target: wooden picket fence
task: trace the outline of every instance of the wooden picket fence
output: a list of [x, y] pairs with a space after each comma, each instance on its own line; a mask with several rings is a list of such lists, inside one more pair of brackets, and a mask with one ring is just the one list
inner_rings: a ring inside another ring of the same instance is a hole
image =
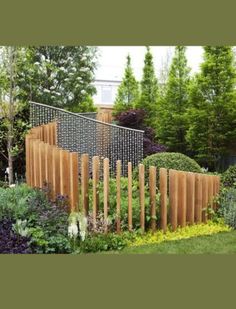
[[49, 195], [50, 199], [55, 199], [59, 195], [67, 196], [69, 200], [71, 210], [76, 210], [78, 203], [78, 154], [61, 149], [56, 146], [57, 142], [57, 136], [56, 123], [50, 123], [48, 124], [33, 128], [29, 132], [26, 136], [25, 140], [26, 144], [26, 181], [29, 186], [33, 187], [42, 188], [46, 185], [50, 188]]
[[[107, 225], [109, 213], [109, 188], [110, 170], [108, 158], [101, 159], [97, 156], [92, 157], [92, 172], [89, 166], [89, 158], [88, 154], [80, 155], [57, 148], [56, 143], [56, 124], [52, 123], [31, 129], [29, 133], [26, 137], [26, 170], [27, 184], [33, 187], [37, 187], [42, 188], [45, 182], [51, 187], [51, 198], [55, 198], [57, 194], [68, 196], [70, 204], [71, 211], [81, 210], [87, 215], [92, 208], [93, 223], [95, 227], [100, 203], [99, 182], [103, 182], [103, 211], [105, 226], [105, 231], [109, 230]], [[188, 224], [191, 225], [195, 223], [206, 222], [210, 216], [207, 211], [207, 206], [215, 210], [217, 206], [215, 199], [219, 192], [220, 186], [220, 180], [219, 176], [179, 171], [162, 168], [158, 171], [152, 166], [148, 168], [148, 175], [149, 213], [151, 218], [150, 227], [153, 232], [159, 227], [165, 232], [169, 223], [174, 231], [179, 226], [183, 227]], [[139, 192], [140, 222], [141, 229], [145, 231], [145, 168], [143, 164], [139, 164], [138, 169]], [[121, 233], [121, 191], [121, 166], [122, 162], [118, 160], [116, 166], [116, 231]], [[132, 198], [133, 176], [131, 163], [128, 163], [128, 193], [126, 197], [128, 202], [128, 228], [131, 232], [133, 228], [132, 207]], [[156, 217], [156, 195], [158, 191], [160, 194], [160, 226], [157, 226]], [[92, 179], [92, 205], [89, 205], [89, 182], [90, 176]]]

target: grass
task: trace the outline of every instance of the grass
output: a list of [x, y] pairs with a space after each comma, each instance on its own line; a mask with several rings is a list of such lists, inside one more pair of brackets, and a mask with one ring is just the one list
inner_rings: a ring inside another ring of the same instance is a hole
[[125, 247], [122, 251], [118, 252], [110, 252], [108, 253], [133, 254], [131, 253], [138, 254], [223, 254], [236, 253], [236, 231], [229, 232], [223, 232], [212, 235], [206, 236], [201, 236], [187, 239], [172, 241], [166, 241], [159, 244], [151, 244], [132, 247]]

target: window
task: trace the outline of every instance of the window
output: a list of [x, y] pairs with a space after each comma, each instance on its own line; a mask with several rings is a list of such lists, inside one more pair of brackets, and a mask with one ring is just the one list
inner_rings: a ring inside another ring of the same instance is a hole
[[102, 86], [101, 97], [102, 104], [103, 103], [112, 103], [112, 87], [110, 86]]

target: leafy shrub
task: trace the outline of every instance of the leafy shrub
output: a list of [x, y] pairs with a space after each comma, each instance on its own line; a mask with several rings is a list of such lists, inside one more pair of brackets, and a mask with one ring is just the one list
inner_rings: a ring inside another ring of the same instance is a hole
[[[16, 222], [24, 222], [25, 226], [23, 227], [29, 231], [27, 235], [30, 247], [33, 253], [68, 253], [72, 250], [67, 228], [68, 226], [68, 208], [66, 199], [59, 196], [55, 203], [48, 201], [44, 191], [30, 188], [25, 185], [21, 185], [14, 188], [8, 188], [6, 189], [0, 188], [0, 220], [9, 220], [13, 226]], [[13, 236], [16, 235], [21, 237], [14, 232]], [[14, 228], [12, 226], [8, 228], [10, 229]]]
[[[128, 227], [128, 178], [124, 177], [121, 177], [121, 228], [127, 231]], [[135, 179], [133, 179], [132, 190], [132, 217], [133, 229], [138, 230], [140, 227], [140, 216], [139, 193], [139, 182]], [[113, 231], [115, 230], [116, 216], [116, 194], [117, 190], [116, 179], [110, 177], [109, 184], [109, 205], [108, 210], [109, 218], [111, 222], [110, 226], [110, 230]], [[151, 219], [150, 214], [150, 200], [148, 188], [146, 185], [145, 190], [145, 217], [146, 221], [145, 224], [148, 229], [150, 220]], [[100, 181], [98, 189], [100, 193], [99, 205], [99, 209], [103, 209], [103, 182]], [[159, 193], [156, 196], [156, 212], [157, 216], [156, 219], [159, 223], [160, 217], [160, 207], [159, 200], [160, 198]], [[89, 196], [90, 198], [90, 205], [92, 205], [92, 192], [90, 191]], [[92, 182], [90, 182], [90, 189], [91, 191], [91, 186]]]
[[234, 166], [231, 166], [223, 173], [222, 178], [222, 182], [223, 186], [228, 187], [235, 187], [236, 189], [236, 165], [232, 165]]
[[234, 188], [230, 188], [228, 189], [224, 189], [221, 193], [219, 201], [220, 207], [218, 211], [219, 214], [224, 217], [225, 223], [232, 227], [232, 228], [236, 229], [236, 189]]
[[8, 186], [9, 185], [5, 182], [0, 180], [0, 188], [2, 188], [6, 189]]
[[34, 196], [37, 192], [31, 188], [25, 185], [21, 185], [13, 188], [9, 188], [5, 189], [4, 188], [0, 188], [0, 219], [8, 217], [14, 220], [19, 219], [24, 219], [25, 218], [25, 214], [27, 210], [27, 202], [29, 198]]
[[30, 197], [27, 202], [28, 206], [27, 210], [25, 214], [28, 219], [28, 226], [30, 230], [31, 236], [31, 246], [34, 252], [39, 253], [67, 253], [71, 252], [71, 247], [70, 240], [68, 237], [68, 206], [62, 197], [54, 203], [48, 201], [45, 195], [42, 191], [37, 190], [37, 194]]
[[122, 126], [127, 127], [135, 129], [139, 129], [143, 128], [143, 123], [145, 115], [145, 111], [141, 109], [131, 109], [131, 110], [123, 112], [120, 113], [115, 116], [115, 119], [121, 127]]
[[14, 221], [8, 218], [5, 218], [0, 220], [0, 253], [31, 253], [32, 251], [29, 244], [30, 239], [29, 237], [25, 237], [15, 233], [12, 228], [13, 226]]
[[127, 244], [128, 240], [131, 240], [134, 236], [128, 233], [119, 234], [109, 233], [107, 234], [100, 234], [89, 236], [82, 242], [80, 242], [79, 251], [79, 252], [88, 253], [105, 251], [114, 250], [122, 250]]
[[141, 109], [131, 109], [131, 110], [124, 112], [122, 112], [116, 115], [115, 120], [117, 121], [118, 125], [134, 129], [143, 130], [144, 132], [143, 150], [144, 156], [145, 157], [152, 154], [162, 152], [164, 152], [168, 149], [163, 145], [156, 143], [155, 138], [155, 132], [153, 128], [145, 126], [144, 123], [145, 111]]
[[[154, 154], [145, 158], [142, 162], [146, 168], [146, 180], [148, 177], [148, 167], [151, 166], [155, 166], [157, 169], [157, 171], [161, 168], [180, 170], [184, 171], [201, 173], [202, 172], [201, 168], [197, 163], [197, 162], [185, 155], [180, 153], [176, 153], [166, 152], [167, 153], [162, 153]], [[136, 168], [134, 171], [134, 175], [137, 179], [138, 175], [138, 171]]]

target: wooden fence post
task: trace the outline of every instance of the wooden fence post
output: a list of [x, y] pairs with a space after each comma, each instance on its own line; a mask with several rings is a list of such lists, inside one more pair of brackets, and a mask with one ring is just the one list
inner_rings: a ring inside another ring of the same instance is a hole
[[60, 179], [61, 175], [60, 173], [61, 169], [60, 156], [60, 149], [53, 147], [52, 154], [52, 189], [54, 197], [55, 198], [59, 195], [61, 194], [61, 190], [60, 183], [61, 183]]
[[145, 173], [144, 166], [143, 164], [139, 164], [139, 194], [140, 212], [140, 226], [143, 233], [145, 230]]
[[29, 151], [30, 161], [29, 159], [30, 165], [30, 183], [31, 187], [34, 187], [35, 185], [35, 170], [34, 153], [34, 143], [37, 139], [37, 134], [32, 132], [31, 130], [29, 131], [33, 133], [30, 133], [29, 147]]
[[[210, 175], [206, 176], [208, 177], [208, 204], [209, 208], [213, 209], [213, 187], [212, 176]], [[209, 218], [211, 218], [211, 215], [209, 215]]]
[[204, 175], [203, 173], [202, 178], [202, 222], [206, 222], [207, 220], [207, 214], [208, 198], [208, 175]]
[[105, 233], [107, 233], [108, 229], [108, 221], [107, 223], [108, 218], [108, 214], [109, 198], [109, 159], [107, 158], [105, 158], [103, 163], [104, 171], [104, 213]]
[[70, 199], [70, 208], [72, 212], [74, 211], [78, 211], [79, 188], [78, 183], [79, 172], [78, 169], [78, 153], [74, 152], [70, 153], [69, 154], [69, 160], [70, 182], [70, 195], [69, 193]]
[[178, 192], [178, 175], [176, 171], [171, 169], [169, 171], [169, 191], [170, 209], [170, 218], [171, 224], [173, 231], [175, 231], [177, 227], [177, 223], [178, 207], [178, 200], [177, 196]]
[[120, 233], [121, 231], [121, 162], [122, 161], [118, 160], [116, 166], [116, 185], [117, 189], [116, 202], [117, 200], [116, 210], [117, 214], [116, 215], [116, 227], [117, 233]]
[[150, 166], [149, 169], [149, 185], [150, 203], [150, 210], [151, 224], [151, 228], [152, 232], [155, 232], [156, 228], [156, 190], [156, 167], [152, 166]]
[[99, 204], [99, 156], [94, 156], [92, 159], [93, 180], [93, 223], [94, 229], [96, 226], [96, 221], [98, 212]]
[[89, 155], [87, 154], [82, 154], [81, 157], [81, 186], [82, 204], [82, 208], [84, 212], [85, 216], [89, 215], [88, 214], [89, 208], [89, 198], [88, 194], [89, 182]]
[[48, 123], [47, 126], [46, 124], [44, 128], [45, 132], [44, 130], [45, 134], [45, 142], [49, 144], [50, 146], [50, 129]]
[[39, 160], [39, 145], [40, 141], [37, 139], [38, 140], [34, 140], [33, 147], [33, 152], [34, 168], [34, 186], [37, 188], [41, 187], [40, 186], [40, 177]]
[[[60, 150], [60, 187], [61, 195], [65, 196], [68, 198], [69, 198], [70, 188], [70, 179], [69, 181], [70, 176], [69, 171], [70, 171], [69, 166], [69, 152], [65, 150]], [[50, 146], [51, 150], [53, 147], [54, 146]]]
[[42, 188], [44, 187], [45, 179], [45, 143], [41, 141], [39, 144], [39, 184], [40, 188]]
[[131, 231], [132, 231], [132, 166], [131, 162], [128, 162], [128, 230]]
[[187, 201], [186, 218], [187, 222], [191, 225], [194, 224], [194, 216], [195, 198], [195, 174], [190, 172], [188, 173], [187, 174]]
[[215, 202], [216, 194], [216, 186], [217, 188], [216, 180], [216, 176], [213, 175], [212, 178], [213, 192], [213, 210], [216, 210], [216, 200]]
[[165, 232], [166, 232], [167, 226], [167, 169], [163, 168], [160, 168], [160, 172], [159, 174], [160, 178], [160, 182], [161, 206], [161, 229]]
[[30, 184], [30, 157], [31, 159], [30, 154], [30, 134], [27, 134], [25, 138], [26, 159], [26, 182], [29, 186]]
[[200, 174], [196, 174], [195, 177], [195, 212], [194, 210], [195, 216], [195, 222], [199, 223], [202, 222], [202, 175]]
[[185, 227], [186, 225], [186, 172], [178, 171], [178, 222], [181, 227]]
[[[217, 197], [220, 191], [220, 177], [219, 176], [215, 176], [216, 178], [216, 192], [215, 190], [216, 195]], [[217, 210], [218, 205], [217, 202], [215, 205], [215, 206]]]

